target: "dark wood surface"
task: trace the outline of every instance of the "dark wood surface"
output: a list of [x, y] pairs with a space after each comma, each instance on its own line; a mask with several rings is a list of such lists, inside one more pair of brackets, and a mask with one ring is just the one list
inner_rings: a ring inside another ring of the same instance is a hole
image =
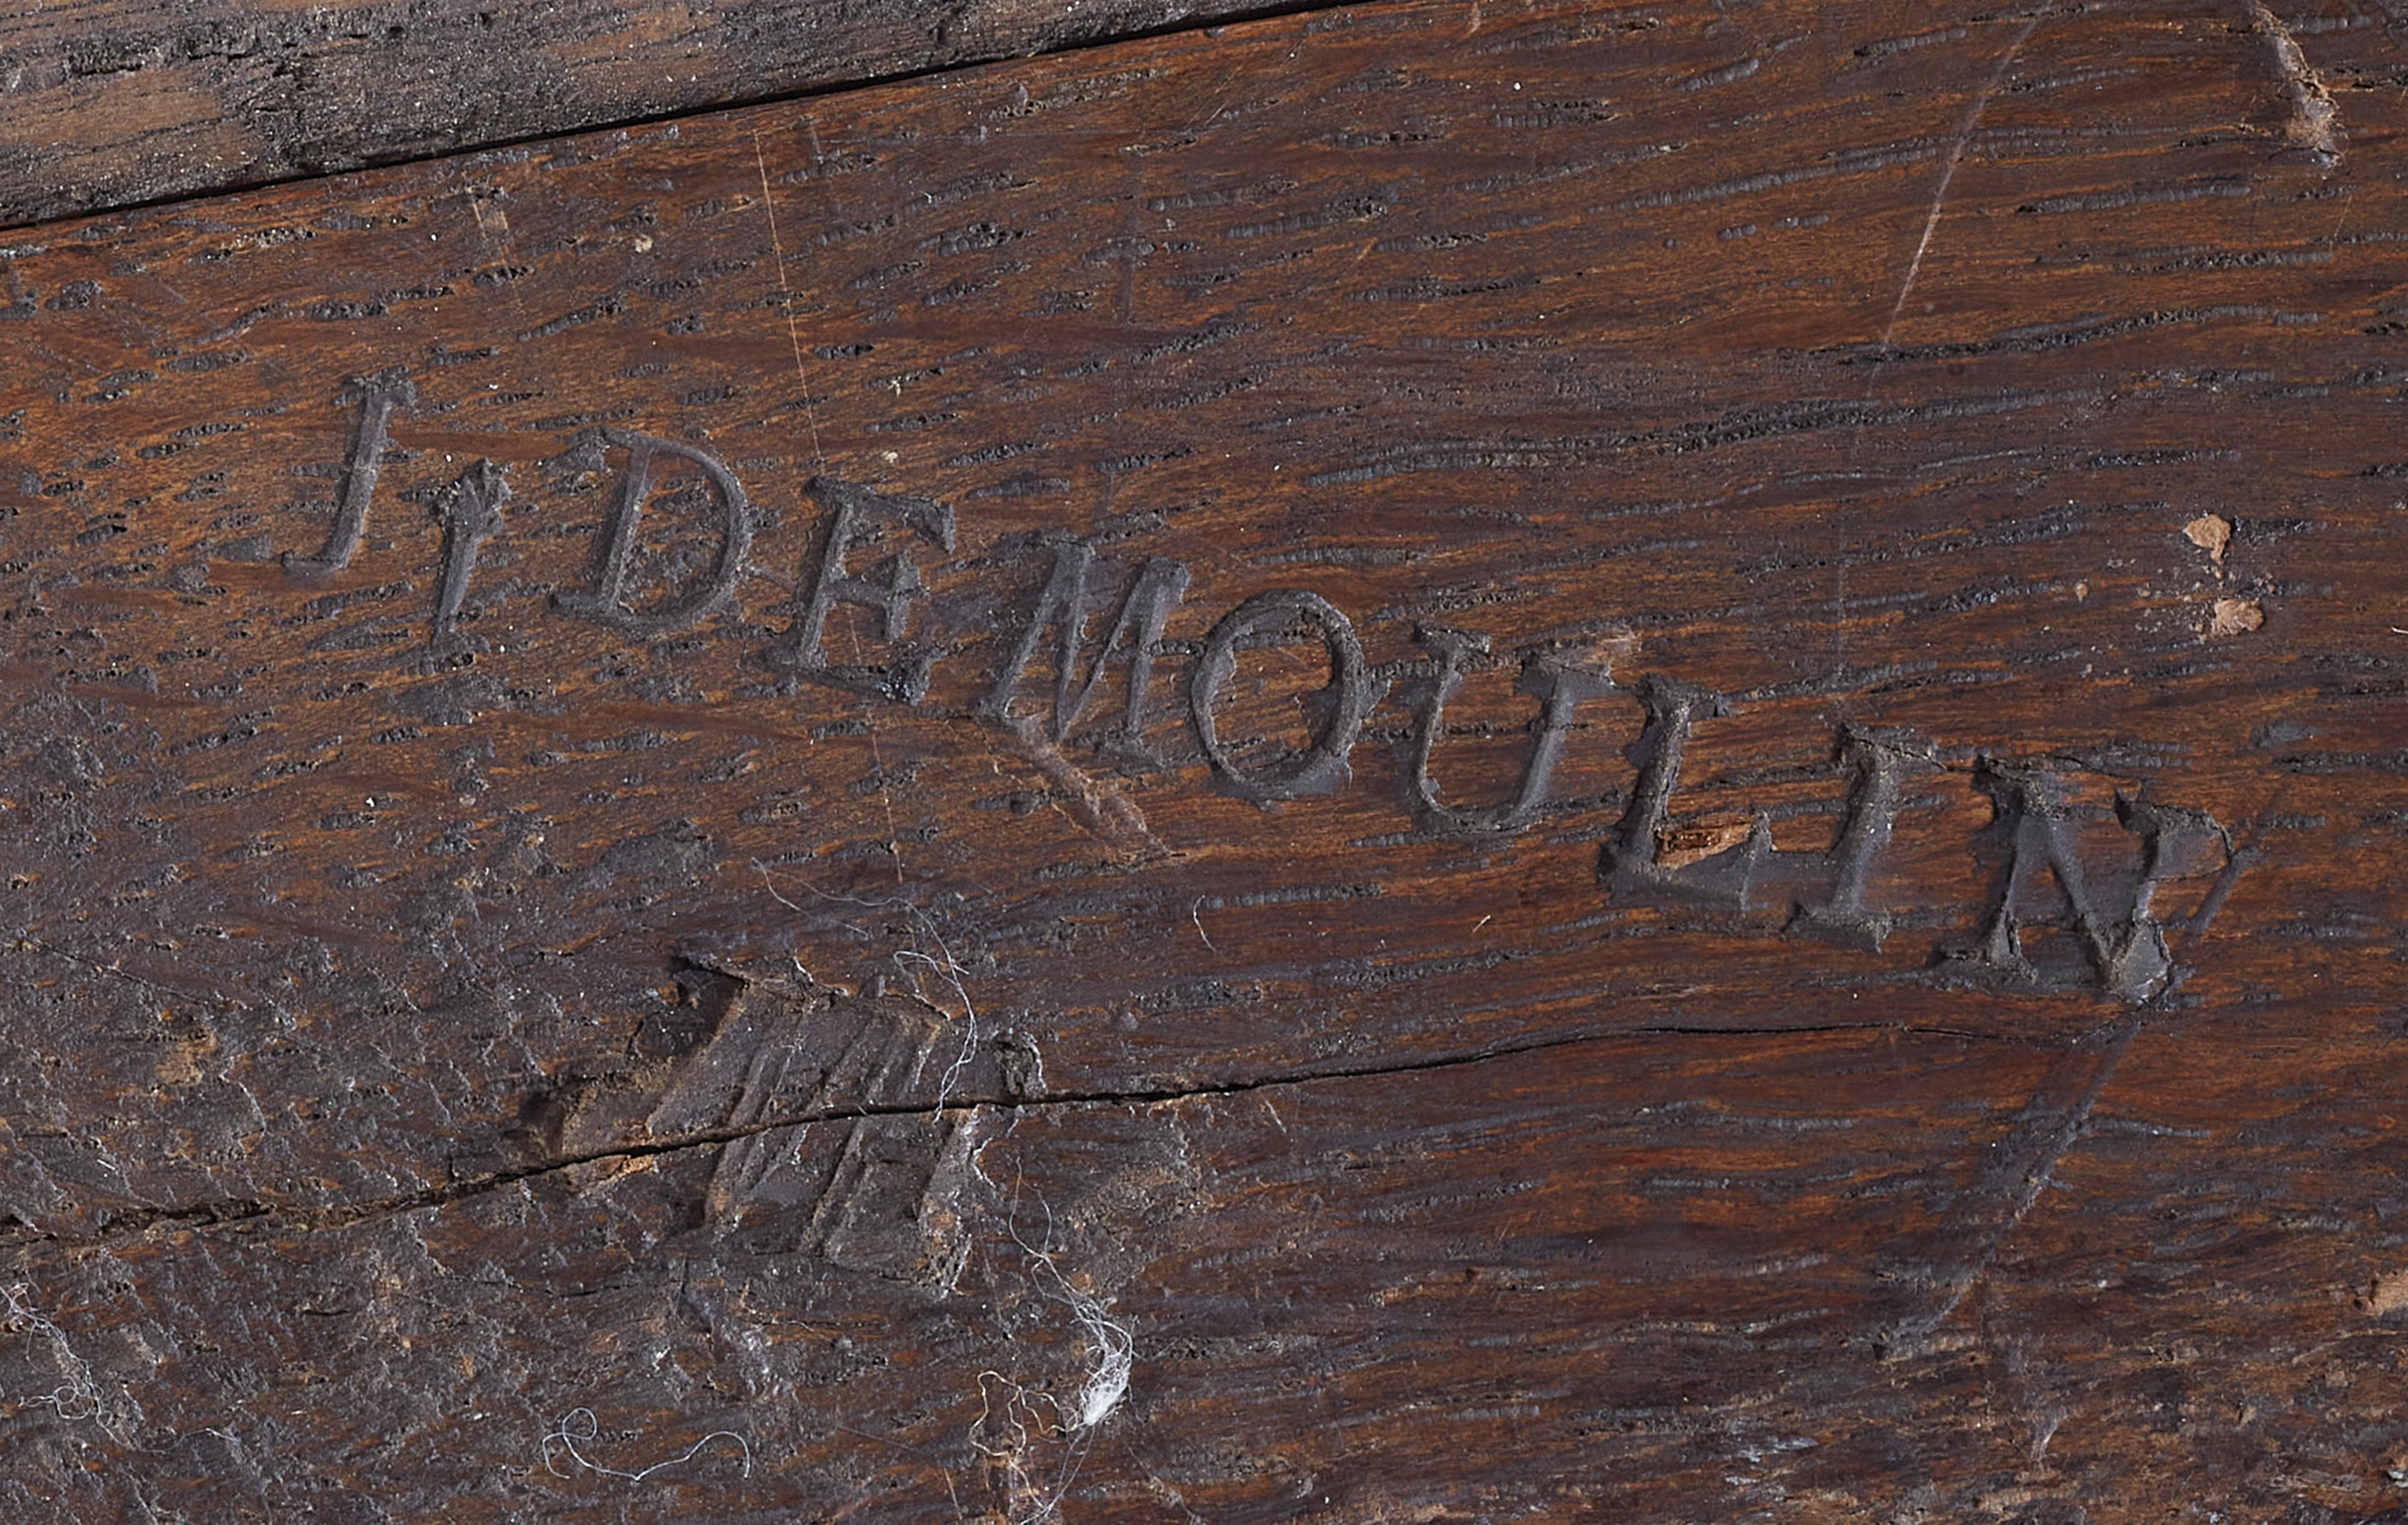
[[638, 0], [369, 0], [326, 5], [271, 0], [37, 0], [0, 15], [0, 226], [234, 189], [910, 75], [978, 61], [1039, 54], [1143, 32], [1292, 7], [1226, 0], [688, 0], [670, 6]]
[[30, 1519], [2378, 1520], [2408, 1508], [2401, 1106], [2408, 759], [2401, 50], [2382, 12], [2214, 7], [1505, 7], [1363, 5], [23, 231], [0, 259], [0, 614], [10, 679], [0, 733], [9, 980], [0, 1062], [0, 1500]]

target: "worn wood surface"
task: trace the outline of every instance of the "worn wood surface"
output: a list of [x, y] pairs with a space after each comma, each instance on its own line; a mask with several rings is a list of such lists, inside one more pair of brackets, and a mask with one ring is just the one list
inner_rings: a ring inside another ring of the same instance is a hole
[[2408, 1507], [2400, 1078], [2408, 771], [2401, 50], [2379, 11], [2288, 18], [2250, 7], [1491, 6], [1367, 5], [22, 232], [0, 256], [1, 821], [11, 958], [0, 1062], [0, 1500], [30, 1519], [2379, 1519]]
[[328, 6], [264, 0], [42, 0], [0, 14], [0, 226], [181, 197], [892, 78], [969, 62], [1042, 53], [1144, 31], [1280, 8], [1228, 0], [548, 0], [528, 6], [480, 0], [355, 0]]

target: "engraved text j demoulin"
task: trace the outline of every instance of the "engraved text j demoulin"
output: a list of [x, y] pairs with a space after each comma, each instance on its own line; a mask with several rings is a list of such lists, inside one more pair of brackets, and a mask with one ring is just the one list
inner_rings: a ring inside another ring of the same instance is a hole
[[[2127, 891], [2107, 903], [2083, 871], [2054, 769], [1985, 759], [1974, 772], [2007, 851], [1975, 937], [1932, 950], [1942, 969], [2013, 990], [2084, 986], [2131, 1004], [2168, 991], [2178, 970], [2167, 934], [2186, 930], [2154, 914], [2156, 891], [2181, 865], [2220, 851], [2222, 873], [2186, 929], [2195, 938], [2246, 861], [2208, 814], [2118, 796], [2115, 812], [2139, 862]], [[1696, 862], [1669, 862], [1661, 848], [1688, 738], [1698, 719], [1729, 712], [1721, 694], [1665, 675], [1647, 675], [1635, 686], [1644, 722], [1627, 755], [1637, 768], [1626, 809], [1600, 849], [1598, 878], [1616, 897], [1744, 911], [1763, 878], [1821, 887], [1794, 900], [1788, 931], [1879, 951], [1894, 925], [1868, 895], [1876, 860], [1890, 839], [1906, 777], [1938, 767], [1934, 748], [1905, 733], [1849, 726], [1840, 735], [1841, 760], [1851, 780], [1840, 835], [1826, 852], [1778, 851], [1761, 816], [1742, 841]], [[1221, 616], [1204, 637], [1187, 682], [1188, 720], [1217, 780], [1240, 796], [1266, 804], [1326, 791], [1341, 782], [1367, 718], [1384, 697], [1347, 614], [1312, 591], [1279, 588], [1253, 594]], [[731, 601], [747, 564], [752, 518], [742, 486], [724, 463], [698, 448], [629, 430], [601, 427], [579, 437], [589, 460], [624, 455], [584, 588], [553, 595], [556, 611], [649, 636], [688, 628]], [[914, 610], [928, 593], [908, 548], [853, 565], [873, 542], [954, 551], [957, 527], [949, 505], [818, 476], [807, 488], [821, 518], [796, 587], [795, 620], [758, 657], [774, 668], [909, 706], [925, 697], [936, 650], [910, 642]], [[1050, 734], [1060, 744], [1097, 697], [1111, 661], [1125, 661], [1122, 711], [1101, 738], [1105, 748], [1152, 762], [1141, 722], [1166, 624], [1182, 602], [1190, 576], [1182, 563], [1152, 557], [1138, 567], [1093, 652], [1082, 651], [1091, 615], [1106, 612], [1091, 546], [1067, 536], [1053, 542], [1053, 565], [975, 711], [988, 722], [1016, 726], [1010, 702], [1050, 632], [1058, 637]], [[1479, 806], [1446, 801], [1430, 765], [1445, 709], [1470, 659], [1489, 653], [1488, 636], [1443, 626], [1416, 625], [1412, 636], [1430, 656], [1431, 677], [1412, 701], [1405, 805], [1427, 832], [1468, 838], [1512, 834], [1539, 819], [1575, 710], [1616, 688], [1608, 675], [1542, 648], [1524, 654], [1517, 689], [1540, 705], [1523, 774], [1510, 798]], [[1316, 733], [1304, 750], [1268, 762], [1244, 762], [1220, 733], [1214, 708], [1249, 638], [1306, 633], [1325, 645], [1332, 678]], [[640, 522], [663, 463], [699, 474], [712, 505], [718, 545], [706, 568], [641, 610], [629, 598]], [[326, 543], [314, 552], [283, 557], [294, 578], [314, 579], [347, 566], [362, 545], [393, 413], [416, 400], [407, 378], [391, 372], [352, 382], [361, 407]], [[479, 459], [440, 494], [443, 536], [431, 630], [439, 642], [454, 631], [483, 545], [502, 529], [510, 492], [501, 467]], [[824, 646], [828, 618], [846, 604], [875, 611], [891, 655], [884, 663], [835, 663]], [[2026, 954], [2022, 931], [2044, 922], [2079, 948], [2077, 962], [2043, 973]]]

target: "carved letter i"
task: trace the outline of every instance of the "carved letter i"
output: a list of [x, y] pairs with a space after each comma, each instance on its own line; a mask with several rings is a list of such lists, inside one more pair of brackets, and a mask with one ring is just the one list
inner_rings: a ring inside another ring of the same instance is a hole
[[511, 499], [503, 469], [482, 457], [470, 465], [445, 492], [443, 508], [444, 529], [443, 557], [432, 633], [437, 643], [451, 633], [464, 601], [481, 543], [503, 526], [502, 506]]
[[362, 410], [346, 466], [337, 515], [324, 548], [313, 557], [286, 553], [282, 561], [289, 574], [307, 577], [330, 573], [347, 566], [362, 541], [393, 408], [415, 405], [414, 387], [406, 378], [395, 372], [352, 379], [362, 398]]

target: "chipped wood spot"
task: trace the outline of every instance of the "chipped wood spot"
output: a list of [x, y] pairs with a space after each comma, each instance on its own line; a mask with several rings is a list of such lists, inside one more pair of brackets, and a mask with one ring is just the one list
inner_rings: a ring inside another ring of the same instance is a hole
[[1666, 868], [1681, 868], [1698, 862], [1747, 842], [1755, 830], [1752, 823], [1741, 821], [1670, 829], [1659, 834], [1660, 848], [1657, 862]]
[[2257, 599], [2221, 598], [2214, 602], [2206, 633], [2210, 638], [2229, 637], [2257, 631], [2264, 625], [2266, 617], [2262, 605]]
[[2335, 103], [2323, 78], [2308, 63], [2291, 28], [2262, 0], [2245, 0], [2257, 31], [2269, 41], [2277, 72], [2290, 99], [2291, 109], [2285, 124], [2285, 140], [2292, 146], [2308, 151], [2328, 166], [2338, 160], [2345, 143]]
[[2371, 1315], [2382, 1317], [2408, 1307], [2408, 1268], [2379, 1276], [2368, 1288], [2362, 1299], [2362, 1306]]

